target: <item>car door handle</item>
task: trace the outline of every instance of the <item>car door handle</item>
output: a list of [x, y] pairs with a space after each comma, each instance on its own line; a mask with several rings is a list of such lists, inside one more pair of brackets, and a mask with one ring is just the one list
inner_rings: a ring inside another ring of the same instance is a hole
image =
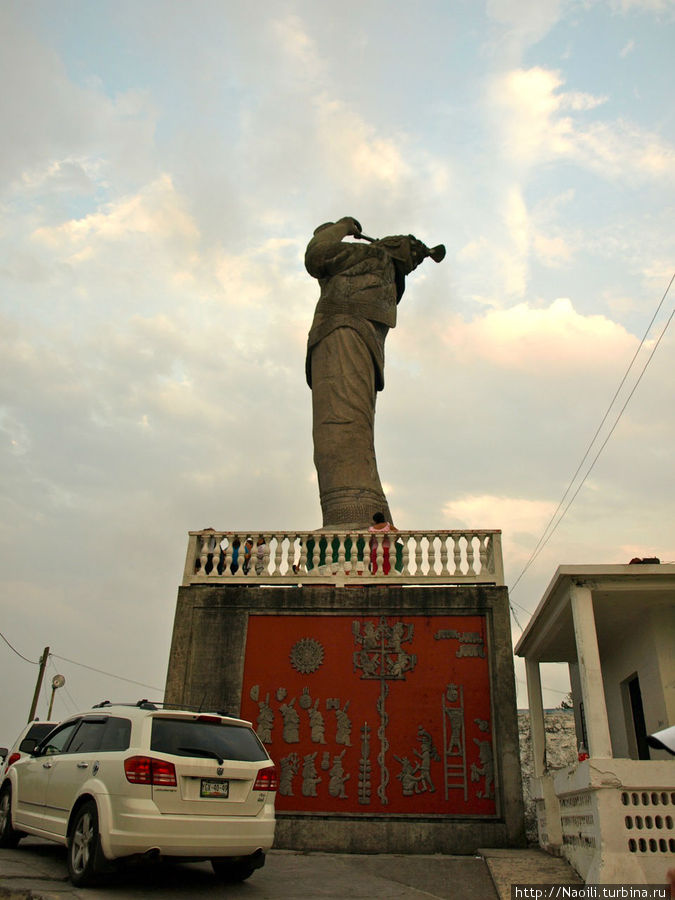
[[52, 767], [54, 763], [50, 762], [44, 762], [43, 764], [43, 768], [48, 769]]
[[78, 762], [77, 765], [77, 767], [82, 769], [87, 768], [89, 764], [86, 762]]

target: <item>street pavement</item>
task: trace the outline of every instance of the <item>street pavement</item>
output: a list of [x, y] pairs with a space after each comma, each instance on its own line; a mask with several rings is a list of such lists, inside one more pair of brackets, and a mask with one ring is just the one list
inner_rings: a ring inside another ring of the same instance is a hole
[[304, 898], [334, 898], [354, 900], [445, 900], [510, 900], [510, 883], [583, 883], [566, 863], [539, 850], [481, 850], [477, 856], [408, 855], [371, 855], [308, 853], [275, 850], [268, 853], [266, 865], [244, 883], [224, 886], [216, 880], [208, 863], [175, 864], [157, 863], [130, 866], [109, 876], [97, 888], [75, 889], [68, 880], [64, 847], [29, 836], [14, 850], [0, 849], [0, 900], [183, 900], [197, 900], [209, 897], [231, 897], [240, 900], [300, 900]]

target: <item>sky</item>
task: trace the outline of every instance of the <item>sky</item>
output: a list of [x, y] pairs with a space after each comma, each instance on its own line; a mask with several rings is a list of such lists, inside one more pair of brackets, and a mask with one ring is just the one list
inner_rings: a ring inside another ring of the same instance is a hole
[[[0, 633], [0, 744], [11, 744], [28, 715], [43, 647], [52, 649], [37, 715], [46, 717], [53, 674], [67, 677], [54, 699], [56, 719], [100, 701], [161, 697], [189, 529], [313, 529], [322, 525], [311, 444], [311, 394], [304, 380], [305, 346], [319, 287], [303, 268], [304, 249], [316, 225], [351, 214], [369, 235], [408, 234], [448, 248], [443, 264], [427, 262], [411, 276], [386, 348], [386, 387], [378, 397], [375, 441], [379, 468], [397, 526], [403, 529], [500, 528], [516, 641], [559, 565], [626, 563], [636, 555], [675, 561], [673, 456], [674, 328], [667, 329], [675, 292], [666, 293], [675, 268], [674, 0], [373, 0], [260, 2], [141, 0], [1, 0], [0, 187]], [[567, 499], [580, 489], [564, 518], [529, 567], [528, 563], [598, 428], [599, 434]], [[544, 667], [544, 704], [555, 707], [569, 688], [565, 669]], [[519, 706], [528, 706], [522, 664], [516, 661]]]

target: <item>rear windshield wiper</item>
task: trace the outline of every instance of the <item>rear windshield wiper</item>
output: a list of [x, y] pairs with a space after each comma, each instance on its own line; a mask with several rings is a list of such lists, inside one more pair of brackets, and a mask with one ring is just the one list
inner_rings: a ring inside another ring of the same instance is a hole
[[203, 748], [187, 747], [177, 747], [178, 751], [208, 758], [216, 759], [219, 765], [223, 764], [224, 759], [218, 754], [215, 751]]

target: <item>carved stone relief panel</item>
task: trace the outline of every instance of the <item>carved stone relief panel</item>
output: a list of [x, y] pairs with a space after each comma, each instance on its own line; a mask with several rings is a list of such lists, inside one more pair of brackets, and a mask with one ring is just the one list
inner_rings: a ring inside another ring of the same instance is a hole
[[253, 615], [249, 617], [244, 673], [242, 717], [250, 719], [280, 769], [279, 810], [324, 813], [492, 816], [496, 815], [494, 755], [491, 718], [487, 631], [483, 616], [349, 615]]

